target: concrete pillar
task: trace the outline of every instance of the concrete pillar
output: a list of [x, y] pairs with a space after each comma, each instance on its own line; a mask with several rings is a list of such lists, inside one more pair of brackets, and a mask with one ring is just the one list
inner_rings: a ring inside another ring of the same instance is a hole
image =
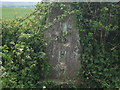
[[[62, 20], [60, 22], [56, 23], [51, 27], [47, 30], [46, 29], [45, 34], [48, 39], [48, 44], [47, 42], [48, 47], [46, 51], [49, 61], [52, 67], [52, 70], [50, 74], [49, 79], [65, 80], [70, 79], [76, 78], [77, 75], [80, 69], [80, 60], [78, 60], [80, 55], [79, 54], [79, 46], [80, 48], [79, 39], [79, 33], [76, 29], [75, 15], [72, 14], [72, 15], [66, 17]], [[52, 12], [49, 16], [46, 22], [48, 24], [53, 21], [54, 18], [62, 14], [64, 12], [59, 8], [54, 8], [53, 10], [52, 8]], [[68, 8], [72, 7], [70, 5], [70, 3], [65, 3], [68, 7]], [[66, 35], [62, 37], [63, 34], [68, 34]]]

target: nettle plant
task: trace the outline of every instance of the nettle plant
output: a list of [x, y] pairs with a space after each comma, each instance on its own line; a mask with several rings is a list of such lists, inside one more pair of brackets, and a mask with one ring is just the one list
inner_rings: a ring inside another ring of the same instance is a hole
[[[37, 4], [34, 12], [24, 19], [22, 18], [18, 18], [14, 20], [8, 21], [4, 21], [2, 24], [2, 52], [3, 50], [2, 57], [2, 66], [3, 71], [2, 78], [2, 83], [4, 88], [37, 88], [42, 87], [40, 83], [42, 79], [46, 78], [49, 73], [50, 69], [50, 66], [48, 62], [49, 59], [46, 56], [45, 49], [47, 49], [47, 46], [45, 44], [47, 40], [44, 35], [44, 30], [46, 30], [56, 23], [63, 19], [69, 15], [73, 14], [76, 15], [76, 19], [77, 23], [76, 27], [79, 31], [80, 37], [80, 42], [82, 49], [80, 53], [80, 57], [82, 67], [81, 68], [79, 77], [83, 79], [82, 82], [84, 79], [84, 83], [83, 86], [88, 87], [100, 87], [115, 88], [119, 88], [120, 84], [120, 69], [119, 71], [120, 65], [120, 55], [119, 57], [120, 51], [120, 43], [118, 39], [119, 37], [120, 39], [119, 22], [117, 21], [120, 21], [118, 16], [119, 12], [119, 3], [84, 3], [78, 2], [80, 3], [70, 3], [72, 8], [68, 9], [65, 3], [39, 3]], [[49, 23], [46, 27], [46, 20], [48, 16], [51, 12], [52, 8], [60, 8], [64, 13], [54, 19], [52, 23]], [[64, 36], [64, 34], [60, 37], [64, 37], [66, 34]]]

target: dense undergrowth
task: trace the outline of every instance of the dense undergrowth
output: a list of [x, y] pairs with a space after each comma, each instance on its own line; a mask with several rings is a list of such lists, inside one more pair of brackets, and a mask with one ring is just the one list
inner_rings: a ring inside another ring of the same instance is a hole
[[80, 31], [80, 36], [81, 40], [80, 41], [82, 48], [81, 60], [82, 70], [80, 74], [82, 73], [82, 75], [85, 81], [85, 84], [89, 87], [99, 87], [116, 88], [120, 88], [120, 69], [119, 71], [120, 65], [120, 44], [119, 37], [120, 39], [119, 14], [119, 3], [78, 3], [77, 6], [75, 2], [74, 6], [79, 10], [79, 9], [82, 11], [81, 18], [78, 13], [77, 16], [77, 20], [78, 24], [77, 27]]
[[[43, 79], [47, 76], [50, 65], [48, 64], [46, 55], [44, 52], [44, 51], [46, 48], [44, 36], [43, 32], [44, 30], [43, 26], [45, 21], [46, 20], [42, 20], [38, 19], [36, 14], [34, 15], [24, 21], [22, 20], [24, 19], [20, 18], [14, 20], [8, 21], [4, 21], [2, 24], [2, 58], [3, 56], [2, 65], [3, 72], [2, 77], [2, 86], [5, 88], [35, 88], [39, 86], [39, 80]], [[42, 13], [40, 10], [39, 9], [38, 15], [40, 11]], [[46, 12], [43, 10], [42, 8], [43, 12]], [[43, 19], [43, 18], [44, 17], [40, 18]]]
[[[61, 88], [63, 87], [56, 84], [51, 81], [40, 83], [42, 79], [46, 78], [50, 71], [50, 66], [48, 62], [49, 59], [47, 57], [46, 58], [45, 49], [47, 49], [46, 43], [45, 45], [46, 40], [44, 36], [44, 31], [58, 21], [62, 20], [65, 17], [73, 13], [76, 15], [77, 26], [75, 27], [79, 30], [80, 34], [80, 43], [82, 48], [81, 53], [81, 59], [80, 57], [82, 67], [80, 71], [80, 76], [78, 77], [82, 78], [84, 88], [106, 87], [107, 88], [120, 88], [120, 69], [119, 71], [120, 65], [120, 44], [119, 40], [120, 36], [119, 17], [119, 3], [71, 3], [72, 8], [69, 10], [67, 9], [65, 4], [61, 3], [47, 3], [39, 4], [39, 2], [36, 6], [35, 12], [25, 19], [19, 18], [14, 20], [8, 21], [3, 21], [2, 24], [2, 67], [1, 67], [3, 71], [2, 76], [2, 82], [3, 88], [39, 88], [45, 86], [48, 88], [51, 87], [51, 88], [58, 87], [56, 88]], [[54, 19], [53, 22], [48, 25], [48, 28], [45, 24], [46, 20], [46, 17], [50, 14], [51, 10], [51, 8], [58, 8], [58, 7], [62, 9], [65, 13], [62, 15]], [[77, 88], [78, 87], [74, 85], [70, 86], [73, 88]]]

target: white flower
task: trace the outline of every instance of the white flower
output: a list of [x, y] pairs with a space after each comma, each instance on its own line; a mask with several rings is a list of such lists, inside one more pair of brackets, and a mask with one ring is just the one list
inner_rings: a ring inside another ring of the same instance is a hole
[[23, 48], [18, 49], [21, 51], [23, 51]]
[[47, 86], [43, 86], [43, 89], [47, 88], [45, 87]]

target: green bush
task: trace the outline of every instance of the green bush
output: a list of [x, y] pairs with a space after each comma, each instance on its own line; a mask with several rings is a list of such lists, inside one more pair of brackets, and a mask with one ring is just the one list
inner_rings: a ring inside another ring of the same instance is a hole
[[120, 44], [119, 37], [120, 39], [119, 15], [119, 3], [75, 3], [74, 6], [74, 8], [81, 11], [82, 12], [80, 16], [79, 12], [77, 15], [77, 24], [78, 22], [77, 28], [79, 29], [80, 33], [80, 38], [81, 38], [80, 42], [82, 47], [81, 56], [81, 61], [82, 69], [80, 73], [84, 79], [87, 86], [88, 87], [97, 87], [116, 88], [120, 88], [120, 69], [119, 71], [120, 65]]
[[[40, 80], [45, 78], [48, 74], [50, 67], [48, 60], [45, 53], [46, 46], [45, 43], [46, 42], [45, 39], [43, 32], [44, 30], [43, 26], [45, 21], [41, 20], [40, 20], [35, 17], [33, 17], [37, 15], [33, 15], [33, 16], [24, 21], [20, 18], [14, 20], [8, 21], [4, 21], [2, 24], [2, 52], [2, 63], [3, 69], [2, 80], [2, 84], [3, 88], [36, 88], [40, 86], [38, 84]], [[42, 21], [42, 23], [38, 23], [41, 21]]]
[[[45, 86], [50, 88], [57, 87], [61, 88], [61, 85], [60, 87], [54, 83], [52, 82], [46, 82], [40, 83], [40, 80], [46, 78], [49, 73], [50, 67], [48, 60], [45, 53], [45, 49], [47, 49], [45, 44], [46, 40], [43, 31], [45, 30], [51, 26], [55, 23], [63, 19], [68, 15], [73, 14], [73, 12], [76, 16], [77, 26], [75, 27], [79, 30], [80, 34], [80, 43], [82, 48], [80, 53], [80, 57], [82, 68], [81, 68], [79, 77], [83, 79], [84, 83], [84, 85], [83, 86], [91, 88], [101, 87], [112, 88], [120, 88], [120, 69], [119, 71], [120, 65], [120, 44], [119, 40], [120, 36], [119, 17], [119, 3], [82, 3], [78, 2], [80, 3], [71, 3], [72, 7], [71, 10], [66, 8], [66, 6], [62, 3], [47, 3], [39, 4], [39, 2], [36, 6], [35, 13], [25, 20], [19, 18], [15, 20], [11, 21], [4, 21], [2, 24], [2, 43], [2, 49], [3, 53], [2, 54], [3, 58], [2, 63], [3, 61], [3, 72], [2, 76], [3, 88], [37, 88]], [[45, 26], [46, 18], [51, 12], [52, 8], [55, 8], [58, 7], [65, 12], [60, 16], [59, 16], [53, 20], [53, 23], [49, 23], [48, 27]], [[76, 88], [74, 85], [71, 87]]]

